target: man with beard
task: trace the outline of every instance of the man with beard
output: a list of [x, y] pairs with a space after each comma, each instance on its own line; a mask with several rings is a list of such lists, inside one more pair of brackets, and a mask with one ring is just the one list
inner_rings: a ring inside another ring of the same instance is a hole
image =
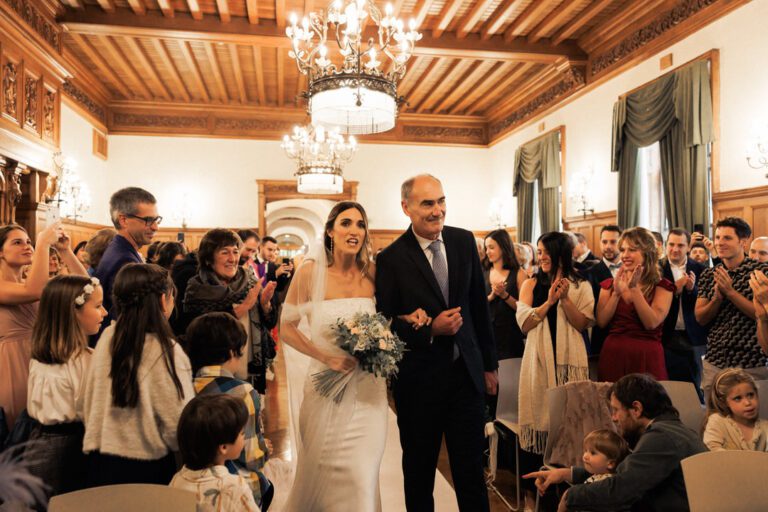
[[114, 312], [112, 308], [112, 288], [116, 275], [122, 267], [129, 263], [143, 263], [144, 259], [139, 252], [141, 247], [150, 244], [163, 218], [158, 215], [155, 197], [149, 191], [136, 187], [129, 187], [117, 191], [110, 197], [110, 215], [117, 234], [110, 243], [105, 251], [99, 264], [94, 273], [94, 277], [98, 278], [103, 288], [103, 306], [109, 313], [101, 325], [101, 329], [97, 335], [91, 337], [91, 346], [95, 345], [102, 330], [109, 325], [114, 317]]
[[[621, 264], [618, 243], [620, 237], [622, 232], [621, 228], [615, 225], [606, 225], [601, 228], [600, 239], [602, 258], [590, 267], [586, 272], [586, 276], [592, 287], [595, 300], [595, 314], [601, 289], [600, 283], [607, 279], [615, 277]], [[598, 355], [602, 347], [604, 341], [608, 333], [608, 327], [604, 328], [595, 325], [591, 332], [589, 353], [592, 355]]]
[[582, 483], [591, 475], [583, 468], [562, 468], [528, 474], [523, 478], [536, 478], [536, 486], [542, 493], [551, 485], [567, 481], [576, 484], [563, 494], [558, 511], [577, 510], [589, 510], [594, 512], [628, 510], [663, 512], [677, 512], [689, 510], [687, 497], [680, 460], [708, 450], [696, 433], [683, 425], [664, 388], [648, 374], [628, 374], [612, 385], [607, 394], [610, 402], [612, 418], [620, 433], [634, 450], [619, 464], [613, 477], [587, 484]]

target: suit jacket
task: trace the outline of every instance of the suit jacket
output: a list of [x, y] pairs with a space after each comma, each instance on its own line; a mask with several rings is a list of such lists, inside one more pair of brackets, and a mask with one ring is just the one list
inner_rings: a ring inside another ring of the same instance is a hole
[[[392, 318], [392, 328], [406, 344], [407, 351], [400, 365], [398, 380], [428, 379], [430, 375], [448, 371], [453, 361], [453, 343], [457, 345], [472, 380], [479, 391], [484, 392], [485, 388], [483, 372], [497, 370], [498, 363], [482, 271], [473, 234], [467, 230], [445, 226], [442, 232], [449, 275], [449, 300], [446, 304], [432, 269], [411, 228], [380, 253], [377, 258], [376, 285], [377, 308], [388, 318]], [[443, 310], [461, 307], [463, 325], [454, 336], [432, 336], [431, 327], [423, 327], [416, 331], [409, 323], [399, 319], [398, 315], [410, 314], [418, 308], [423, 308], [431, 318], [436, 318]]]
[[[615, 476], [586, 485], [575, 485], [569, 489], [566, 499], [568, 510], [589, 510], [594, 512], [628, 510], [663, 512], [679, 512], [689, 510], [687, 497], [680, 460], [707, 450], [699, 434], [683, 425], [675, 414], [663, 413], [657, 417], [640, 437], [634, 450], [618, 465]], [[579, 484], [590, 475], [584, 469], [573, 467], [573, 482]]]
[[[696, 321], [694, 312], [698, 289], [698, 280], [705, 267], [688, 257], [686, 267], [686, 272], [693, 272], [696, 277], [696, 284], [691, 292], [684, 288], [681, 295], [682, 301], [678, 300], [678, 296], [674, 296], [669, 312], [665, 320], [663, 330], [662, 341], [666, 342], [674, 333], [679, 311], [680, 303], [682, 302], [685, 329], [689, 339], [693, 345], [706, 345], [708, 330], [706, 327], [702, 326]], [[662, 265], [663, 277], [669, 280], [673, 283], [675, 282], [670, 264], [667, 258], [663, 258]]]
[[[601, 288], [600, 283], [606, 279], [613, 278], [610, 270], [603, 260], [600, 260], [584, 272], [586, 278], [589, 282], [592, 288], [595, 301], [595, 317], [597, 313], [597, 306]], [[590, 354], [595, 355], [599, 354], [605, 339], [608, 335], [609, 327], [601, 328], [596, 323], [591, 332], [590, 343]]]
[[[266, 274], [259, 276], [263, 278], [266, 276], [264, 283], [271, 281], [275, 281], [277, 282], [275, 294], [278, 294], [286, 290], [291, 278], [291, 275], [283, 274], [278, 277], [276, 273], [278, 265], [271, 261], [266, 264]], [[256, 262], [257, 266], [261, 267], [262, 263]]]
[[582, 262], [578, 262], [574, 259], [574, 268], [579, 271], [583, 274], [587, 272], [593, 266], [602, 260], [598, 258], [589, 250], [585, 258]]
[[127, 264], [132, 263], [143, 263], [144, 261], [142, 257], [125, 237], [119, 234], [117, 234], [107, 247], [99, 264], [94, 273], [94, 277], [98, 278], [103, 290], [103, 306], [107, 310], [108, 314], [102, 323], [98, 334], [91, 336], [90, 341], [91, 347], [95, 345], [101, 333], [115, 318], [114, 310], [112, 300], [112, 292], [115, 278], [120, 269]]

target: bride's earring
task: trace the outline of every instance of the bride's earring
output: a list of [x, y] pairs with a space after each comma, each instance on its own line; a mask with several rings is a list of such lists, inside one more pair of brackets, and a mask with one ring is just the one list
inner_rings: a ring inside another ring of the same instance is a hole
[[333, 239], [334, 238], [330, 237], [330, 252], [333, 253]]

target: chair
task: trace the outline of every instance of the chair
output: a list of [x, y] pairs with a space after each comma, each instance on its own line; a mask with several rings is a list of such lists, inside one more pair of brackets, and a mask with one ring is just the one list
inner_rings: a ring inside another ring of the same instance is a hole
[[97, 487], [68, 493], [56, 496], [51, 499], [48, 508], [49, 512], [164, 512], [168, 511], [181, 512], [195, 512], [197, 505], [196, 495], [191, 492], [160, 485], [146, 484], [122, 484]]
[[487, 483], [489, 488], [496, 493], [509, 509], [517, 511], [521, 509], [521, 478], [519, 467], [519, 432], [518, 415], [519, 387], [520, 373], [522, 358], [514, 358], [512, 359], [504, 359], [499, 361], [498, 378], [499, 383], [497, 407], [495, 425], [510, 431], [514, 434], [516, 474], [516, 504], [514, 508], [497, 489], [492, 482]]
[[733, 450], [706, 452], [683, 459], [681, 462], [689, 504], [691, 512], [720, 512], [725, 511], [752, 512], [764, 511], [768, 503], [768, 488], [765, 484], [768, 479], [768, 453], [764, 452]]
[[757, 380], [756, 383], [758, 392], [759, 404], [759, 417], [763, 419], [768, 419], [768, 380]]
[[681, 422], [686, 426], [696, 432], [700, 433], [705, 415], [705, 410], [701, 404], [698, 395], [693, 384], [689, 382], [677, 381], [660, 381], [670, 398], [674, 407], [678, 410]]

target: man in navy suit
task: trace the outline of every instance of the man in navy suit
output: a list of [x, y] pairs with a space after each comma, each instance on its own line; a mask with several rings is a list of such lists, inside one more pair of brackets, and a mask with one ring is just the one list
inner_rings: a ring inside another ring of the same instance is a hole
[[[622, 232], [621, 228], [615, 225], [606, 225], [601, 228], [600, 237], [600, 241], [602, 257], [599, 261], [590, 267], [585, 272], [586, 276], [592, 287], [595, 300], [595, 312], [597, 311], [597, 307], [600, 290], [600, 283], [607, 279], [615, 277], [621, 264], [618, 242]], [[608, 332], [608, 328], [601, 328], [596, 325], [592, 329], [590, 339], [590, 348], [589, 353], [594, 356], [598, 356]]]
[[666, 244], [666, 257], [662, 262], [663, 277], [674, 283], [676, 288], [674, 297], [668, 314], [664, 324], [662, 342], [664, 346], [666, 366], [670, 380], [692, 382], [696, 388], [703, 403], [703, 394], [700, 388], [702, 372], [702, 358], [706, 349], [707, 329], [698, 324], [695, 318], [695, 306], [698, 292], [697, 283], [700, 274], [705, 267], [687, 256], [692, 236], [683, 228], [674, 228], [669, 232]]
[[[393, 319], [392, 328], [407, 345], [393, 389], [402, 449], [406, 507], [409, 512], [428, 512], [434, 510], [433, 494], [436, 466], [443, 438], [446, 442], [457, 500], [461, 511], [482, 512], [490, 510], [483, 471], [484, 431], [484, 393], [495, 394], [497, 389], [497, 355], [492, 331], [483, 275], [473, 234], [465, 230], [444, 225], [446, 209], [445, 195], [440, 181], [428, 174], [408, 179], [401, 188], [402, 209], [411, 220], [411, 227], [378, 255], [376, 274], [377, 307], [387, 317]], [[409, 314], [420, 307], [433, 321], [417, 328], [398, 317]]]

